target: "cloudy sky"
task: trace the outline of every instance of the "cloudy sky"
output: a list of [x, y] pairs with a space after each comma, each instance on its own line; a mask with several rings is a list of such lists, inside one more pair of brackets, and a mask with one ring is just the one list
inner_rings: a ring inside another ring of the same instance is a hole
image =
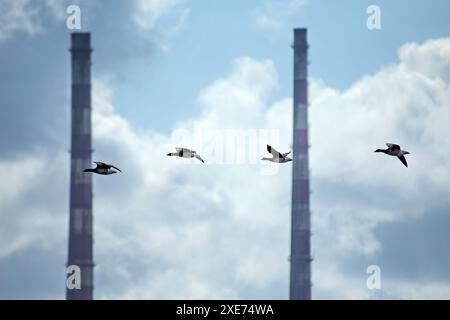
[[[70, 127], [70, 31], [66, 26], [66, 7], [74, 3], [81, 7], [82, 31], [92, 32], [93, 58], [93, 108], [94, 158], [118, 164], [124, 174], [94, 178], [95, 268], [95, 297], [99, 299], [211, 299], [288, 299], [291, 175], [291, 165], [260, 164], [267, 141], [287, 151], [292, 143], [292, 28], [308, 27], [309, 47], [312, 207], [313, 299], [450, 299], [450, 33], [450, 4], [447, 0], [385, 1], [261, 0], [244, 1], [158, 0], [108, 1], [0, 0], [0, 169], [3, 174], [0, 183], [0, 299], [64, 299], [67, 254]], [[206, 166], [186, 159], [167, 158], [165, 154], [179, 144], [189, 144], [206, 159]], [[410, 152], [408, 169], [397, 160], [372, 151], [394, 141]], [[381, 8], [381, 30], [368, 30], [366, 8], [373, 3]], [[378, 265], [381, 271], [381, 290], [369, 290], [366, 285], [369, 265]], [[245, 146], [227, 145], [229, 135], [250, 135]]]

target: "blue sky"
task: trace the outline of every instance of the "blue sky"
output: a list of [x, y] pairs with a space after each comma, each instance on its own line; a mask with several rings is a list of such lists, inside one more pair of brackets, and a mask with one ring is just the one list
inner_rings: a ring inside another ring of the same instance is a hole
[[[278, 29], [268, 31], [257, 28], [255, 20], [265, 1], [228, 1], [224, 3], [196, 1], [189, 5], [190, 9], [187, 21], [175, 35], [166, 40], [170, 50], [169, 54], [158, 49], [151, 63], [140, 65], [135, 77], [128, 82], [120, 84], [120, 89], [116, 97], [119, 110], [142, 126], [150, 125], [160, 130], [166, 130], [174, 121], [181, 120], [189, 113], [199, 111], [195, 100], [197, 92], [205, 85], [226, 72], [232, 59], [241, 56], [250, 56], [260, 59], [269, 58], [273, 60], [279, 73], [280, 85], [273, 99], [291, 95], [292, 53], [290, 46], [293, 37], [292, 28], [305, 27], [309, 28], [310, 50], [310, 76], [323, 79], [328, 85], [344, 90], [362, 76], [397, 61], [397, 48], [409, 41], [418, 41], [445, 36], [450, 28], [450, 24], [447, 13], [450, 9], [448, 1], [434, 1], [430, 4], [422, 1], [378, 1], [382, 14], [382, 30], [372, 32], [366, 28], [366, 9], [373, 1], [355, 1], [338, 2], [325, 1], [309, 1], [298, 10], [287, 16]], [[177, 16], [166, 19], [165, 23], [172, 23]], [[167, 96], [167, 88], [178, 94]], [[171, 112], [159, 112], [162, 108]]]
[[[290, 165], [276, 166], [248, 163], [221, 163], [219, 148], [224, 134], [231, 129], [266, 130], [267, 136], [258, 136], [256, 158], [264, 157], [267, 140], [287, 151], [290, 147], [292, 118], [292, 51], [293, 27], [308, 27], [309, 49], [312, 206], [313, 298], [327, 299], [416, 298], [450, 298], [449, 204], [450, 8], [449, 1], [324, 1], [314, 0], [214, 1], [162, 0], [104, 1], [0, 0], [0, 170], [9, 174], [0, 185], [0, 299], [63, 298], [67, 237], [70, 122], [70, 32], [66, 27], [66, 6], [78, 3], [82, 13], [82, 31], [92, 32], [94, 158], [115, 163], [125, 172], [110, 179], [94, 178], [96, 297], [124, 299], [210, 298], [287, 299], [290, 214]], [[165, 154], [186, 140], [201, 153], [208, 165], [168, 159]], [[386, 142], [398, 142], [410, 152], [408, 170], [394, 158], [372, 153]], [[382, 271], [382, 289], [379, 293], [366, 289], [366, 266], [378, 264]], [[368, 30], [366, 8], [373, 3], [381, 7], [381, 30]], [[188, 133], [200, 140], [179, 139], [180, 132]]]

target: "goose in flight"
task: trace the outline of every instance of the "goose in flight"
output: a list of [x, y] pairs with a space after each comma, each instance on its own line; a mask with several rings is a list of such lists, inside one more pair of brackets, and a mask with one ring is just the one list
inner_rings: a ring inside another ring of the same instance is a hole
[[279, 152], [269, 145], [267, 145], [267, 148], [268, 152], [272, 154], [272, 158], [264, 157], [260, 160], [265, 160], [278, 163], [285, 163], [293, 160], [287, 156], [292, 152], [283, 153], [283, 154]]
[[403, 156], [409, 154], [411, 154], [407, 151], [401, 150], [400, 146], [396, 144], [386, 143], [386, 144], [388, 148], [386, 149], [378, 149], [374, 151], [377, 152], [382, 152], [388, 155], [398, 157], [401, 162], [407, 167], [408, 167], [408, 165], [405, 157]]
[[176, 156], [184, 158], [194, 158], [194, 157], [201, 161], [203, 164], [204, 162], [204, 161], [196, 152], [196, 151], [185, 148], [176, 147], [176, 151], [178, 151], [173, 153], [168, 153], [167, 156]]
[[[108, 175], [117, 173], [117, 171], [121, 172], [121, 170], [113, 165], [104, 163], [102, 162], [93, 162], [96, 164], [96, 168], [92, 169], [88, 168], [89, 169], [84, 169], [83, 172], [91, 172], [103, 175]], [[116, 169], [118, 171], [113, 170], [112, 168]]]

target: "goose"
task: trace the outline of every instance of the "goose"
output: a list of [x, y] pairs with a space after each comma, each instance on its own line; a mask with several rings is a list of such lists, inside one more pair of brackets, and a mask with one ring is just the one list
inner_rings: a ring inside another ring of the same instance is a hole
[[201, 161], [203, 164], [204, 162], [204, 160], [198, 155], [196, 151], [185, 148], [176, 147], [176, 151], [178, 151], [173, 153], [168, 153], [167, 156], [176, 156], [184, 158], [194, 158], [194, 157]]
[[283, 154], [279, 152], [269, 145], [267, 145], [267, 148], [268, 152], [272, 154], [272, 158], [264, 157], [260, 160], [265, 160], [278, 163], [285, 163], [293, 160], [287, 156], [292, 152], [283, 153]]
[[92, 169], [88, 168], [89, 169], [84, 169], [83, 172], [91, 172], [103, 175], [108, 175], [117, 173], [118, 172], [112, 169], [113, 168], [120, 172], [122, 171], [118, 168], [110, 164], [107, 164], [102, 162], [94, 161], [95, 165], [96, 163], [96, 168]]
[[405, 157], [403, 156], [409, 154], [410, 154], [410, 152], [402, 150], [401, 149], [399, 145], [390, 143], [386, 143], [386, 144], [388, 148], [386, 149], [378, 149], [373, 152], [382, 152], [388, 155], [393, 156], [397, 156], [402, 163], [407, 167], [408, 167], [408, 165]]

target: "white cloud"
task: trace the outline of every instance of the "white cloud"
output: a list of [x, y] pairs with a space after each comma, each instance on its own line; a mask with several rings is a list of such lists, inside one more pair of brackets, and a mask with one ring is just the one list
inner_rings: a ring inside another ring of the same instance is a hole
[[[180, 7], [185, 5], [186, 0], [135, 0], [135, 6], [136, 10], [135, 15], [135, 20], [138, 25], [145, 29], [153, 29], [158, 21], [165, 16], [169, 15], [173, 10]], [[180, 15], [178, 22], [175, 25], [175, 29], [178, 29], [184, 22], [189, 12], [184, 9]]]
[[388, 297], [402, 297], [403, 299], [434, 300], [448, 300], [450, 296], [450, 282], [446, 281], [416, 281], [393, 281], [392, 286], [385, 289], [383, 289]]
[[308, 0], [290, 0], [286, 1], [270, 0], [265, 0], [261, 6], [256, 9], [256, 14], [255, 23], [258, 29], [265, 31], [275, 30], [279, 29], [288, 21], [302, 8], [308, 3]]
[[64, 190], [67, 185], [68, 170], [64, 170], [68, 155], [63, 153], [56, 155], [51, 155], [36, 150], [29, 158], [17, 159], [10, 161], [0, 161], [0, 169], [11, 177], [0, 180], [0, 222], [0, 259], [5, 258], [27, 248], [51, 248], [59, 244], [67, 229], [64, 223], [64, 217], [60, 213], [66, 211], [67, 203], [66, 192], [58, 195], [54, 190]]
[[[363, 183], [369, 186], [381, 185], [402, 197], [414, 198], [420, 196], [425, 184], [433, 189], [433, 194], [438, 198], [445, 199], [449, 181], [448, 170], [450, 163], [448, 151], [450, 145], [449, 112], [450, 92], [445, 70], [434, 73], [436, 61], [447, 60], [447, 56], [441, 60], [442, 51], [449, 50], [450, 46], [448, 39], [443, 39], [438, 42], [428, 42], [420, 46], [418, 50], [403, 60], [410, 45], [400, 48], [400, 63], [383, 69], [372, 76], [365, 76], [343, 92], [328, 89], [318, 81], [312, 81], [312, 101], [311, 116], [315, 121], [312, 127], [312, 138], [313, 142], [312, 159], [322, 169], [314, 174], [318, 177], [331, 179], [335, 181], [357, 184]], [[412, 154], [408, 159], [410, 167], [406, 169], [398, 166], [399, 161], [373, 153], [372, 149], [384, 147], [384, 142], [392, 142], [400, 144]], [[408, 58], [413, 55], [420, 61], [420, 68]], [[432, 50], [440, 42], [440, 50]], [[371, 167], [378, 168], [377, 172], [367, 169]], [[441, 66], [449, 70], [449, 64]], [[340, 141], [330, 145], [329, 141]], [[430, 56], [431, 51], [436, 55]], [[432, 76], [427, 75], [432, 71]]]
[[281, 22], [264, 14], [263, 14], [256, 16], [256, 24], [259, 29], [266, 30], [271, 30], [279, 28]]
[[187, 0], [135, 0], [132, 2], [134, 7], [133, 19], [137, 26], [144, 32], [153, 31], [152, 36], [157, 39], [155, 42], [160, 50], [166, 53], [170, 53], [172, 50], [172, 45], [166, 40], [179, 32], [187, 22], [191, 9], [187, 4]]
[[[98, 182], [96, 196], [97, 243], [106, 244], [98, 248], [98, 261], [103, 261], [101, 269], [112, 278], [133, 282], [130, 278], [136, 277], [120, 266], [114, 268], [113, 257], [126, 254], [146, 265], [145, 269], [152, 270], [153, 260], [168, 266], [164, 269], [141, 273], [140, 281], [127, 287], [120, 297], [173, 298], [235, 298], [244, 296], [234, 287], [239, 283], [243, 286], [259, 288], [282, 281], [287, 277], [288, 265], [286, 259], [288, 254], [287, 241], [289, 203], [280, 196], [282, 181], [278, 176], [265, 177], [263, 182], [254, 185], [255, 176], [260, 177], [257, 166], [209, 166], [183, 164], [184, 160], [167, 158], [165, 154], [177, 145], [173, 137], [149, 132], [139, 132], [114, 112], [110, 103], [111, 91], [100, 82], [96, 82], [94, 124], [97, 149], [119, 160], [121, 168], [130, 168], [118, 177], [118, 190], [111, 190], [110, 183]], [[259, 62], [249, 58], [235, 60], [231, 73], [226, 77], [215, 82], [200, 93], [199, 100], [205, 111], [200, 118], [178, 124], [175, 130], [186, 129], [192, 132], [208, 127], [213, 127], [219, 130], [233, 126], [243, 128], [257, 128], [267, 126], [263, 110], [268, 107], [264, 98], [276, 84], [276, 73], [271, 61]], [[241, 121], [227, 119], [227, 112], [241, 113]], [[277, 208], [284, 208], [284, 219], [279, 219], [281, 212], [272, 209], [275, 204]], [[268, 209], [262, 211], [254, 207], [256, 202]], [[280, 173], [288, 180], [288, 166]], [[204, 149], [202, 154], [208, 164], [209, 156]], [[142, 173], [131, 168], [150, 168]], [[250, 122], [250, 114], [261, 114]], [[123, 217], [125, 213], [130, 224], [124, 223]], [[236, 194], [246, 195], [237, 201]], [[270, 269], [259, 268], [261, 262]], [[242, 241], [248, 242], [247, 247], [242, 248]], [[117, 203], [110, 198], [123, 199]], [[267, 195], [260, 200], [260, 192]], [[198, 144], [200, 153], [203, 146]], [[254, 242], [249, 239], [261, 239]]]
[[[124, 131], [126, 121], [112, 112], [111, 118], [103, 117], [104, 125], [96, 124], [97, 130], [116, 122], [102, 139], [125, 139], [114, 143], [118, 150], [127, 144], [127, 154], [140, 154], [140, 163], [151, 162], [156, 172], [138, 189], [149, 190], [161, 196], [138, 195], [126, 195], [130, 202], [124, 204], [123, 211], [134, 212], [140, 222], [139, 231], [129, 232], [137, 237], [132, 241], [137, 248], [141, 242], [154, 244], [149, 246], [141, 246], [142, 253], [135, 256], [153, 256], [178, 269], [176, 275], [165, 270], [155, 274], [149, 273], [140, 292], [148, 292], [148, 297], [154, 297], [153, 292], [165, 285], [154, 278], [161, 276], [176, 282], [188, 279], [197, 285], [187, 285], [182, 291], [166, 286], [163, 297], [231, 297], [244, 297], [231, 283], [261, 289], [274, 283], [286, 281], [287, 271], [289, 220], [289, 171], [283, 169], [277, 176], [263, 177], [252, 166], [226, 167], [179, 166], [179, 159], [167, 162], [162, 155], [174, 146], [170, 138], [152, 133], [146, 138], [134, 134], [132, 127]], [[311, 80], [312, 158], [313, 179], [346, 185], [351, 189], [364, 187], [397, 193], [402, 204], [420, 194], [428, 199], [439, 198], [448, 191], [448, 175], [429, 175], [435, 170], [440, 173], [448, 167], [447, 149], [440, 150], [442, 156], [428, 157], [423, 153], [442, 142], [442, 133], [447, 131], [446, 115], [448, 111], [448, 84], [434, 74], [432, 79], [410, 67], [407, 61], [401, 60], [399, 64], [385, 69], [370, 77], [364, 77], [343, 93], [329, 88], [319, 81]], [[365, 269], [361, 270], [361, 279], [352, 279], [335, 265], [336, 273], [328, 267], [334, 261], [356, 254], [374, 258], [383, 248], [373, 231], [381, 224], [413, 217], [424, 212], [422, 206], [415, 209], [374, 206], [351, 198], [329, 206], [314, 205], [314, 251], [318, 261], [314, 263], [315, 287], [324, 294], [336, 297], [336, 293], [346, 291], [346, 298], [367, 298], [371, 296], [365, 286]], [[268, 105], [271, 91], [277, 86], [277, 74], [272, 62], [242, 58], [234, 61], [229, 75], [216, 81], [199, 93], [199, 102], [204, 111], [199, 118], [179, 123], [175, 130], [182, 128], [194, 132], [200, 128], [263, 128], [272, 127], [281, 129], [279, 139], [288, 147], [290, 139], [291, 98]], [[387, 138], [398, 142], [406, 140], [408, 149], [412, 152], [409, 169], [404, 168], [398, 160], [373, 154], [373, 149], [384, 143]], [[174, 209], [169, 205], [156, 211], [175, 216], [178, 224], [159, 220], [148, 211], [144, 220], [138, 213], [143, 208], [158, 208], [160, 196], [177, 205]], [[415, 124], [405, 133], [400, 123]], [[347, 281], [328, 282], [336, 274]], [[170, 253], [178, 258], [168, 258], [167, 248], [172, 248]], [[426, 185], [431, 189], [424, 195], [422, 186]], [[204, 275], [210, 275], [216, 280], [206, 281]], [[214, 173], [214, 180], [209, 179], [212, 169]], [[177, 208], [181, 203], [183, 207], [181, 214]], [[429, 43], [417, 47], [424, 50]], [[133, 297], [133, 288], [126, 294]], [[366, 169], [375, 166], [379, 171]], [[441, 45], [448, 45], [448, 41], [441, 41]], [[221, 276], [214, 275], [219, 269]]]
[[[259, 61], [247, 57], [234, 60], [229, 74], [215, 81], [199, 93], [198, 101], [204, 110], [199, 117], [179, 122], [170, 135], [133, 127], [128, 120], [116, 113], [112, 104], [113, 91], [104, 80], [94, 81], [93, 114], [95, 158], [116, 163], [124, 173], [108, 177], [96, 176], [94, 180], [95, 206], [96, 297], [105, 298], [287, 298], [290, 215], [290, 165], [280, 166], [277, 174], [263, 175], [256, 164], [222, 165], [207, 164], [212, 155], [210, 146], [203, 141], [194, 146], [204, 157], [207, 163], [164, 156], [181, 141], [176, 132], [204, 133], [208, 130], [276, 128], [278, 132], [276, 144], [281, 149], [288, 149], [291, 143], [292, 100], [288, 98], [270, 103], [271, 92], [278, 86], [276, 69], [270, 60]], [[450, 39], [441, 39], [420, 44], [409, 44], [400, 48], [400, 62], [359, 80], [343, 92], [328, 87], [319, 80], [311, 80], [311, 162], [313, 183], [319, 188], [333, 186], [340, 199], [331, 199], [322, 189], [313, 190], [313, 279], [316, 298], [371, 298], [366, 286], [366, 266], [362, 266], [360, 275], [351, 275], [342, 267], [349, 257], [361, 256], [376, 260], [383, 247], [374, 231], [385, 223], [422, 216], [434, 202], [449, 206], [449, 148], [441, 147], [448, 143], [449, 82], [446, 76], [449, 70], [445, 54], [450, 46]], [[32, 154], [34, 159], [18, 164], [28, 170], [12, 170], [14, 183], [8, 192], [0, 196], [0, 213], [13, 224], [7, 228], [18, 232], [6, 233], [0, 224], [0, 235], [9, 235], [1, 239], [4, 258], [34, 243], [40, 245], [45, 242], [39, 236], [43, 230], [55, 247], [64, 236], [65, 226], [57, 230], [50, 218], [60, 209], [67, 219], [67, 198], [53, 199], [56, 207], [45, 212], [45, 206], [27, 200], [31, 180], [43, 194], [53, 194], [67, 183], [68, 160], [63, 155], [52, 161], [48, 155]], [[374, 149], [383, 146], [384, 142], [397, 142], [411, 152], [408, 170], [395, 158], [373, 153]], [[448, 290], [427, 282], [428, 296], [444, 296]], [[13, 212], [28, 211], [31, 205], [31, 218], [43, 214], [44, 219], [30, 226], [27, 213], [13, 218]], [[391, 293], [397, 298], [413, 297], [409, 287]], [[264, 142], [261, 138], [255, 152], [260, 156], [265, 155]], [[279, 296], [268, 288], [286, 288], [286, 296]], [[41, 167], [51, 165], [52, 171], [28, 169]], [[13, 163], [5, 162], [0, 165], [7, 169]], [[436, 67], [442, 59], [444, 71]], [[411, 287], [422, 280], [411, 279]], [[49, 190], [48, 185], [60, 186]], [[58, 224], [66, 222], [59, 217]]]
[[[44, 19], [44, 14], [50, 13], [45, 18], [50, 18], [60, 22], [67, 17], [66, 8], [72, 4], [76, 4], [81, 7], [82, 17], [85, 13], [88, 22], [90, 17], [95, 17], [97, 9], [101, 8], [94, 5], [90, 2], [76, 1], [73, 3], [67, 0], [46, 0], [42, 1], [22, 0], [2, 0], [0, 3], [0, 42], [10, 38], [17, 33], [26, 33], [27, 35], [34, 36], [45, 33], [48, 28], [49, 22]], [[186, 0], [133, 0], [130, 6], [132, 10], [130, 18], [134, 19], [135, 23], [146, 31], [151, 30], [158, 31], [158, 34], [166, 37], [177, 33], [184, 25], [190, 13], [190, 9], [186, 4]], [[169, 22], [165, 23], [160, 22], [167, 17]], [[65, 28], [65, 24], [60, 24], [60, 28]], [[165, 47], [165, 43], [160, 43], [160, 46]]]
[[450, 46], [448, 46], [447, 39], [442, 38], [440, 39], [431, 39], [427, 41], [422, 45], [413, 42], [405, 44], [399, 51], [400, 58], [403, 63], [405, 68], [422, 74], [431, 79], [439, 78], [447, 83], [450, 81], [450, 76], [447, 71], [450, 67]]
[[8, 39], [16, 33], [22, 32], [32, 36], [43, 34], [46, 30], [45, 24], [42, 18], [42, 14], [46, 11], [51, 11], [50, 17], [60, 21], [66, 17], [66, 12], [67, 0], [48, 0], [42, 1], [20, 0], [2, 0], [0, 3], [0, 42]]
[[37, 8], [33, 7], [30, 0], [5, 0], [0, 3], [0, 41], [5, 40], [11, 36], [14, 33], [19, 31], [28, 33], [30, 35], [35, 35], [43, 31], [40, 21], [37, 18], [38, 12]]
[[[344, 294], [343, 298], [364, 298], [365, 280], [363, 276], [355, 285], [359, 288], [352, 288], [352, 280], [340, 270], [329, 270], [328, 265], [340, 260], [344, 262], [344, 256], [363, 255], [375, 260], [383, 248], [373, 232], [383, 223], [413, 219], [421, 216], [435, 204], [450, 207], [449, 171], [450, 165], [449, 123], [450, 95], [448, 73], [450, 69], [448, 58], [444, 53], [450, 51], [450, 39], [427, 40], [424, 44], [407, 44], [399, 50], [400, 62], [359, 80], [348, 89], [342, 92], [329, 88], [319, 80], [311, 80], [311, 138], [312, 142], [311, 157], [314, 181], [327, 182], [355, 193], [353, 198], [325, 202], [313, 195], [314, 218], [313, 222], [315, 255], [320, 258], [314, 265], [314, 277], [319, 291], [326, 295], [334, 291]], [[410, 166], [407, 170], [397, 159], [373, 153], [374, 148], [382, 148], [385, 142], [397, 142], [412, 154], [407, 158]], [[393, 298], [415, 298], [422, 297], [404, 289], [388, 291]], [[434, 286], [430, 284], [427, 296], [442, 296], [439, 292], [448, 290], [448, 286], [433, 293]], [[332, 280], [323, 281], [326, 272], [333, 272]], [[393, 279], [391, 287], [407, 287]], [[417, 279], [411, 279], [408, 288], [417, 284]], [[365, 266], [361, 266], [361, 276], [365, 271]]]

